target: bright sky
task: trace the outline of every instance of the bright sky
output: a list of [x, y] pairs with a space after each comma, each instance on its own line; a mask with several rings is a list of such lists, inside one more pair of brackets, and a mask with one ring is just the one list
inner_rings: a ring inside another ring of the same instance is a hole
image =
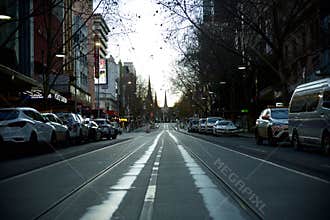
[[164, 97], [165, 89], [167, 92], [167, 100], [169, 106], [173, 106], [178, 99], [178, 95], [172, 94], [170, 90], [171, 84], [170, 78], [173, 76], [173, 66], [175, 61], [178, 56], [178, 52], [173, 49], [170, 44], [166, 44], [162, 35], [164, 32], [164, 26], [160, 26], [164, 21], [162, 18], [161, 11], [155, 0], [122, 0], [121, 10], [123, 14], [129, 14], [134, 19], [132, 27], [135, 31], [124, 38], [122, 35], [119, 40], [114, 37], [109, 36], [109, 52], [118, 62], [119, 58], [124, 62], [129, 61], [134, 63], [138, 75], [139, 75], [147, 81], [150, 75], [152, 88], [157, 92], [158, 105], [163, 106], [164, 104]]

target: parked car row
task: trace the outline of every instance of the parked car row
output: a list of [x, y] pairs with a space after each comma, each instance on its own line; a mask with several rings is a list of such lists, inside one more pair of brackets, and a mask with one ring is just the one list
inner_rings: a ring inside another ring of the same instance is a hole
[[[320, 80], [300, 85], [296, 88], [291, 98], [288, 109], [278, 103], [275, 107], [268, 107], [261, 112], [260, 116], [256, 119], [255, 134], [255, 140], [258, 145], [262, 144], [266, 139], [269, 145], [277, 145], [278, 142], [287, 141], [297, 150], [301, 149], [308, 146], [315, 146], [321, 148], [325, 154], [330, 154], [330, 78], [326, 78]], [[218, 117], [211, 117], [209, 118], [189, 118], [187, 125], [190, 132], [221, 134], [236, 133], [240, 131], [232, 122]]]
[[192, 132], [205, 133], [216, 135], [223, 135], [236, 134], [242, 131], [237, 127], [232, 121], [223, 119], [222, 117], [209, 117], [207, 118], [189, 118], [187, 124], [187, 126], [188, 132]]
[[104, 137], [111, 139], [115, 139], [119, 133], [119, 126], [116, 127], [117, 122], [111, 122], [106, 119], [83, 119], [81, 115], [69, 112], [51, 113], [41, 113], [32, 108], [22, 107], [17, 108], [6, 108], [0, 109], [0, 143], [27, 143], [33, 145], [40, 143], [46, 143], [56, 147], [60, 143], [64, 143], [67, 145], [71, 143], [80, 143], [84, 141], [91, 141], [89, 140], [97, 141]]
[[313, 146], [320, 147], [326, 155], [330, 153], [330, 78], [320, 80], [300, 85], [295, 90], [292, 96], [289, 104], [289, 108], [268, 108], [262, 111], [256, 122], [255, 137], [257, 144], [262, 144], [264, 139], [267, 139], [270, 145], [276, 145], [278, 141], [286, 140], [290, 141], [291, 145], [297, 150], [301, 149], [305, 146]]

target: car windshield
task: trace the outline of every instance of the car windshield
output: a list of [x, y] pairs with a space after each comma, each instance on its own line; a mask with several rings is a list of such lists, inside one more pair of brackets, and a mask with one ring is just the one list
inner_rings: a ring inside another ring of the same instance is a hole
[[98, 125], [102, 125], [106, 124], [106, 121], [102, 120], [95, 120], [95, 121]]
[[74, 119], [72, 115], [70, 114], [57, 114], [57, 115], [61, 120], [66, 122], [69, 121], [74, 121]]
[[271, 111], [271, 115], [273, 119], [288, 119], [288, 109], [276, 109], [278, 110], [273, 110]]
[[230, 125], [233, 123], [229, 121], [219, 121], [217, 124], [223, 126]]
[[207, 119], [208, 123], [214, 123], [220, 119], [218, 118], [211, 118]]
[[15, 110], [0, 110], [0, 121], [11, 120], [16, 119], [18, 117], [19, 113], [19, 111]]

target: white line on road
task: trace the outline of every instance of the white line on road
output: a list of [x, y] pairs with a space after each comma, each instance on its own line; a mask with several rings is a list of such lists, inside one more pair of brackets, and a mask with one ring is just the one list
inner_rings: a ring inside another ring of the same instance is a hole
[[146, 194], [145, 195], [143, 207], [140, 216], [139, 220], [151, 220], [152, 218], [153, 208], [156, 194], [157, 186], [157, 180], [158, 172], [161, 156], [162, 151], [164, 144], [164, 139], [162, 139], [162, 144], [157, 154], [156, 158], [154, 162], [150, 179]]
[[274, 166], [294, 173], [297, 174], [310, 178], [314, 180], [328, 184], [330, 184], [330, 182], [321, 178], [308, 174], [303, 172], [286, 167], [283, 166], [269, 161], [265, 160], [252, 156], [236, 151], [228, 148], [211, 142], [201, 139], [191, 136], [190, 137], [197, 140], [199, 140], [198, 141], [207, 143], [215, 146], [222, 149], [238, 154], [246, 157], [260, 161], [266, 164]]
[[182, 156], [186, 166], [188, 168], [191, 175], [194, 181], [194, 184], [199, 193], [201, 194], [204, 204], [208, 211], [211, 218], [214, 219], [245, 219], [247, 216], [242, 215], [240, 207], [234, 203], [230, 196], [222, 192], [218, 188], [211, 179], [202, 169], [194, 159], [190, 155], [178, 141], [176, 137], [168, 131], [170, 137], [175, 141], [180, 152]]
[[267, 153], [267, 151], [260, 149], [253, 148], [249, 147], [246, 147], [242, 145], [239, 145], [238, 147], [249, 150], [258, 152]]
[[[113, 215], [119, 207], [127, 193], [131, 188], [137, 177], [145, 166], [151, 156], [157, 145], [159, 139], [163, 132], [160, 132], [155, 139], [152, 145], [150, 145], [148, 149], [134, 164], [127, 173], [123, 174], [122, 178], [118, 180], [117, 184], [111, 187], [111, 189], [108, 193], [109, 195], [107, 199], [100, 204], [88, 208], [88, 211], [79, 219], [84, 220], [106, 220], [111, 219]], [[136, 173], [133, 175], [127, 175], [129, 174]]]

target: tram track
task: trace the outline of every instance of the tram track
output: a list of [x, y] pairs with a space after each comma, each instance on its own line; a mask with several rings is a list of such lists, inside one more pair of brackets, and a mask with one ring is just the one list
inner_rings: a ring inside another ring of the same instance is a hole
[[39, 219], [41, 218], [64, 202], [71, 197], [76, 194], [83, 190], [84, 188], [93, 183], [103, 176], [111, 171], [111, 170], [119, 165], [125, 161], [139, 150], [147, 144], [145, 143], [143, 144], [142, 144], [132, 151], [129, 152], [125, 154], [103, 169], [99, 171], [93, 176], [88, 179], [77, 186], [69, 192], [64, 195], [60, 198], [55, 201], [40, 213], [36, 215], [36, 216], [31, 219], [35, 220]]

